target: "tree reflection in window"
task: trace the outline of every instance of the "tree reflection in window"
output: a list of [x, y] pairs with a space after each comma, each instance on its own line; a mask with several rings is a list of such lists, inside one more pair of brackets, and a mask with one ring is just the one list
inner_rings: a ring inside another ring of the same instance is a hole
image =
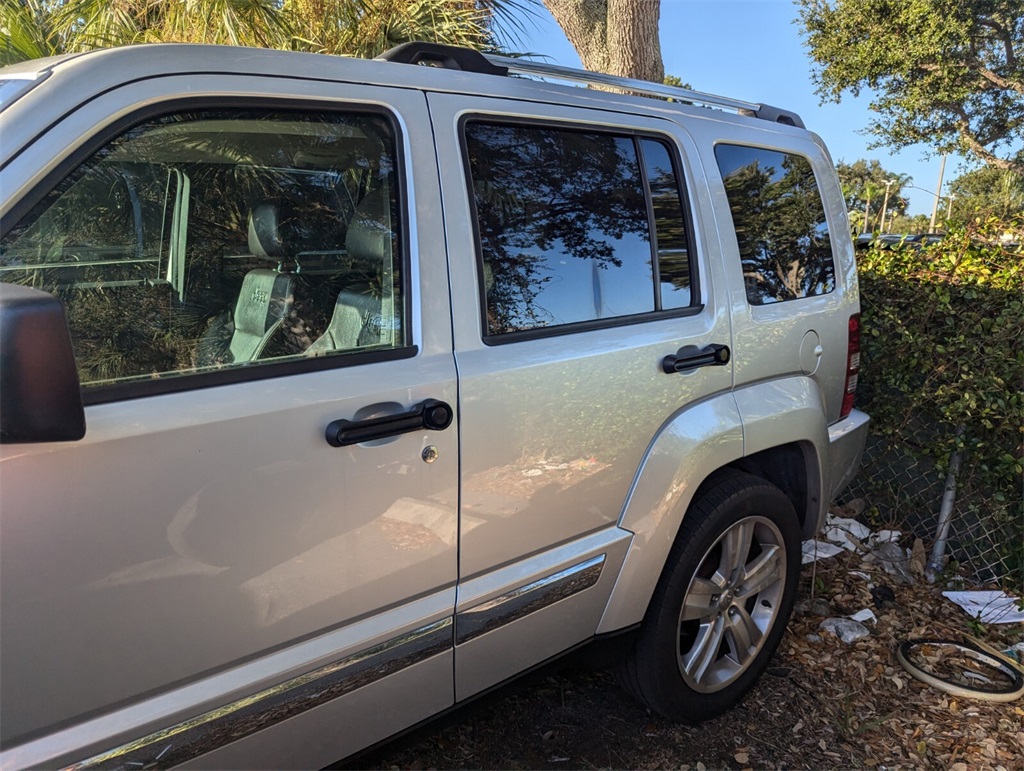
[[805, 158], [776, 151], [733, 145], [718, 145], [716, 154], [730, 205], [742, 262], [748, 301], [754, 306], [830, 293], [835, 287], [834, 267], [827, 223], [820, 195], [810, 163]]
[[471, 122], [465, 130], [487, 288], [487, 330], [491, 335], [649, 312], [655, 309], [649, 226], [641, 171], [633, 138], [564, 129]]
[[688, 240], [678, 180], [668, 147], [662, 142], [651, 139], [643, 139], [641, 144], [652, 201], [658, 256], [661, 309], [676, 309], [688, 307], [691, 303], [690, 269]]

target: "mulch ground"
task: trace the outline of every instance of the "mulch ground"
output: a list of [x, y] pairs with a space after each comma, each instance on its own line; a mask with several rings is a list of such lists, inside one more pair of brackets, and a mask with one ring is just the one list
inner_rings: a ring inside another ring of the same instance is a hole
[[[610, 673], [579, 668], [572, 659], [536, 672], [354, 762], [348, 768], [455, 769], [587, 769], [591, 768], [760, 769], [914, 768], [1024, 770], [1024, 704], [969, 700], [947, 695], [911, 678], [896, 660], [895, 651], [901, 641], [917, 637], [962, 638], [971, 634], [969, 618], [930, 584], [898, 585], [876, 565], [865, 564], [850, 552], [803, 567], [801, 597], [827, 601], [829, 615], [841, 616], [872, 607], [877, 617], [869, 636], [848, 644], [819, 629], [825, 610], [821, 603], [794, 615], [780, 648], [765, 674], [741, 704], [723, 716], [696, 726], [677, 725], [649, 712], [620, 689]], [[1021, 626], [991, 626], [979, 638], [1000, 649], [1022, 639]], [[864, 578], [850, 571], [867, 572], [875, 586], [891, 586], [895, 600], [877, 609]]]

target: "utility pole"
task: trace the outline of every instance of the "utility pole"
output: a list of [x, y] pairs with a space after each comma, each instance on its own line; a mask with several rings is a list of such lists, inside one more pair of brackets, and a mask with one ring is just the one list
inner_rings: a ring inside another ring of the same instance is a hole
[[953, 201], [956, 197], [953, 193], [948, 196], [948, 201], [947, 216], [946, 215], [947, 222], [951, 217]]
[[880, 231], [885, 231], [885, 219], [891, 186], [896, 183], [895, 179], [885, 181], [886, 187], [880, 221]]
[[935, 227], [939, 204], [939, 199], [943, 182], [945, 162], [947, 156], [944, 154], [941, 161], [938, 183], [935, 194], [935, 199], [929, 228], [929, 232], [935, 232]]

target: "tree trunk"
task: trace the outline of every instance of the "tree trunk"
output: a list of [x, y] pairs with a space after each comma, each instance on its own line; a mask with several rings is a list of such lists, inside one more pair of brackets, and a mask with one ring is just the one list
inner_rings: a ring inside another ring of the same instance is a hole
[[660, 14], [660, 0], [544, 0], [545, 5], [554, 17], [579, 55], [584, 67], [588, 70], [661, 83], [664, 79], [664, 68], [661, 55], [658, 29]]

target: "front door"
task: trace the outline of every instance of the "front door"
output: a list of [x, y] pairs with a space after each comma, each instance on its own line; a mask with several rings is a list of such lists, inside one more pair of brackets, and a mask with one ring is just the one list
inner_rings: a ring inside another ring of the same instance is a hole
[[[64, 300], [86, 402], [87, 435], [81, 442], [0, 447], [3, 746], [17, 748], [49, 733], [74, 750], [68, 726], [84, 725], [87, 744], [97, 752], [117, 749], [122, 762], [176, 764], [289, 718], [327, 720], [332, 729], [313, 733], [292, 727], [262, 756], [269, 766], [327, 764], [451, 704], [451, 612], [456, 594], [458, 427], [434, 408], [432, 425], [393, 426], [380, 418], [421, 411], [426, 400], [457, 404], [443, 235], [433, 209], [438, 196], [436, 164], [429, 136], [408, 136], [402, 127], [429, 124], [424, 96], [418, 92], [227, 75], [146, 80], [110, 92], [70, 113], [67, 124], [97, 126], [98, 136], [73, 137], [62, 177], [43, 184], [16, 223], [6, 221], [0, 254], [0, 279], [48, 290]], [[42, 148], [67, 147], [70, 128], [57, 123], [20, 156], [21, 169]], [[371, 708], [375, 688], [394, 688], [395, 679], [418, 696], [396, 702], [385, 714]], [[204, 761], [219, 767], [252, 760], [229, 749]], [[333, 714], [311, 709], [360, 687], [359, 702], [331, 701]], [[162, 729], [184, 727], [172, 743], [154, 739]], [[101, 128], [110, 115], [130, 115], [116, 128]], [[77, 141], [102, 148], [74, 155]], [[13, 170], [3, 181], [18, 190]]]

